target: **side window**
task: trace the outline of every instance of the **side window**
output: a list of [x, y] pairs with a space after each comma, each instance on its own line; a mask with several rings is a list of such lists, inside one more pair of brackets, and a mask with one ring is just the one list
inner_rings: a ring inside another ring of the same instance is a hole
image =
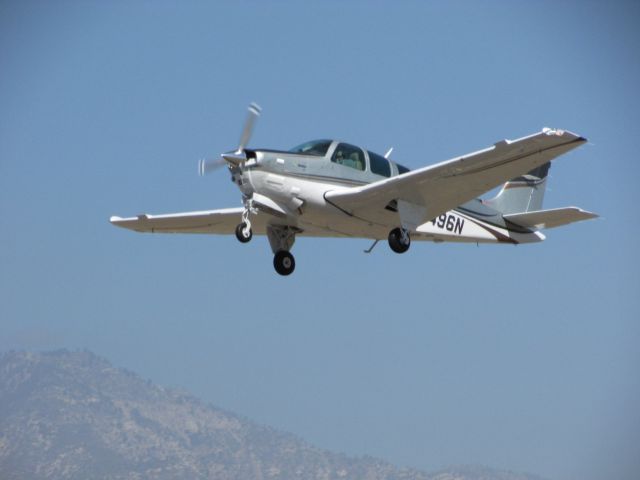
[[359, 148], [349, 144], [344, 143], [340, 143], [336, 148], [332, 156], [331, 161], [335, 163], [339, 164], [362, 171], [365, 171], [365, 165], [364, 152]]
[[396, 164], [398, 169], [399, 174], [403, 174], [409, 172], [410, 170], [410, 169], [402, 165], [398, 164]]
[[372, 173], [383, 176], [387, 177], [391, 177], [391, 170], [390, 165], [387, 159], [375, 153], [368, 151], [370, 162], [370, 166]]

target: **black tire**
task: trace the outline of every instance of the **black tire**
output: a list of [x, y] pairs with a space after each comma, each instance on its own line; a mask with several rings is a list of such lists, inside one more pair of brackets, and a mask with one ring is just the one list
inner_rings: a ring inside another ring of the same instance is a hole
[[290, 275], [294, 271], [295, 267], [295, 260], [292, 254], [287, 251], [281, 250], [276, 253], [273, 261], [274, 267], [278, 274], [285, 276]]
[[238, 240], [242, 243], [246, 243], [250, 241], [252, 238], [252, 231], [253, 230], [249, 229], [248, 234], [248, 236], [245, 236], [244, 231], [246, 224], [247, 223], [243, 222], [239, 224], [238, 224], [235, 230], [235, 235]]
[[410, 245], [410, 238], [408, 232], [406, 234], [406, 242], [403, 242], [403, 237], [401, 228], [395, 228], [389, 233], [388, 240], [390, 248], [396, 253], [400, 254], [405, 252], [409, 249]]

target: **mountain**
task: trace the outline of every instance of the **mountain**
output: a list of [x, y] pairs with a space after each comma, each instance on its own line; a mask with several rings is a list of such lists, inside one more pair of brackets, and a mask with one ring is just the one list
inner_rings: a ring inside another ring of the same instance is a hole
[[313, 447], [293, 435], [254, 423], [229, 412], [205, 404], [190, 395], [155, 385], [126, 370], [115, 368], [107, 361], [89, 352], [56, 351], [48, 353], [9, 352], [0, 355], [0, 478], [5, 480], [56, 479], [293, 479], [502, 480], [541, 480], [536, 477], [478, 467], [453, 468], [430, 474], [410, 469], [399, 469], [383, 461], [368, 457], [354, 458]]

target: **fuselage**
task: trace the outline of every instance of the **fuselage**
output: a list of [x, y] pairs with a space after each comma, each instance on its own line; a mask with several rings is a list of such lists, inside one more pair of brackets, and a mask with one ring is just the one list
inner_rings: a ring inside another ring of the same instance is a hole
[[[306, 232], [316, 235], [361, 237], [381, 240], [387, 238], [390, 229], [398, 226], [398, 213], [393, 202], [370, 218], [355, 217], [327, 201], [325, 194], [331, 190], [351, 188], [368, 184], [406, 173], [409, 169], [378, 154], [347, 143], [334, 140], [319, 140], [305, 143], [289, 151], [258, 149], [246, 150], [248, 161], [240, 168], [234, 167], [230, 168], [233, 180], [246, 198], [264, 198], [263, 206], [274, 216], [273, 223], [294, 226], [303, 237]], [[544, 236], [540, 232], [528, 230], [505, 221], [501, 213], [476, 198], [421, 225], [411, 234], [413, 240], [446, 241], [483, 243], [529, 243], [543, 240]]]

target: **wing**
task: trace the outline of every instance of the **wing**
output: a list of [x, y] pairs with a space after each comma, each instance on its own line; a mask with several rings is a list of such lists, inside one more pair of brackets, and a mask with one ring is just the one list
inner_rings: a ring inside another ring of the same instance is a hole
[[[114, 216], [110, 218], [110, 222], [117, 226], [140, 232], [163, 233], [190, 233], [213, 234], [233, 234], [237, 225], [241, 222], [242, 208], [225, 209], [157, 215], [142, 214], [136, 217], [124, 218]], [[255, 234], [265, 234], [266, 215], [258, 215], [252, 218], [252, 228]]]
[[584, 143], [587, 139], [566, 131], [545, 129], [541, 132], [515, 140], [503, 140], [486, 149], [364, 186], [329, 191], [325, 195], [326, 200], [347, 214], [367, 220], [373, 220], [381, 209], [398, 209], [404, 226], [403, 213], [408, 219], [407, 223], [412, 228], [479, 196], [505, 182], [538, 167]]
[[532, 228], [552, 228], [579, 221], [597, 218], [597, 214], [575, 207], [560, 208], [547, 210], [534, 211], [514, 214], [504, 215], [504, 219], [521, 226]]
[[[143, 214], [136, 217], [123, 218], [115, 216], [108, 219], [113, 225], [138, 232], [161, 233], [201, 233], [213, 235], [233, 235], [237, 225], [241, 222], [242, 214], [242, 208], [226, 208], [219, 210], [206, 210], [199, 212], [172, 213], [161, 215], [155, 215]], [[251, 227], [254, 235], [266, 235], [268, 225], [288, 225], [286, 221], [264, 212], [251, 215]], [[298, 224], [294, 226], [299, 230], [299, 234], [308, 237], [343, 237], [350, 236], [308, 224]]]

